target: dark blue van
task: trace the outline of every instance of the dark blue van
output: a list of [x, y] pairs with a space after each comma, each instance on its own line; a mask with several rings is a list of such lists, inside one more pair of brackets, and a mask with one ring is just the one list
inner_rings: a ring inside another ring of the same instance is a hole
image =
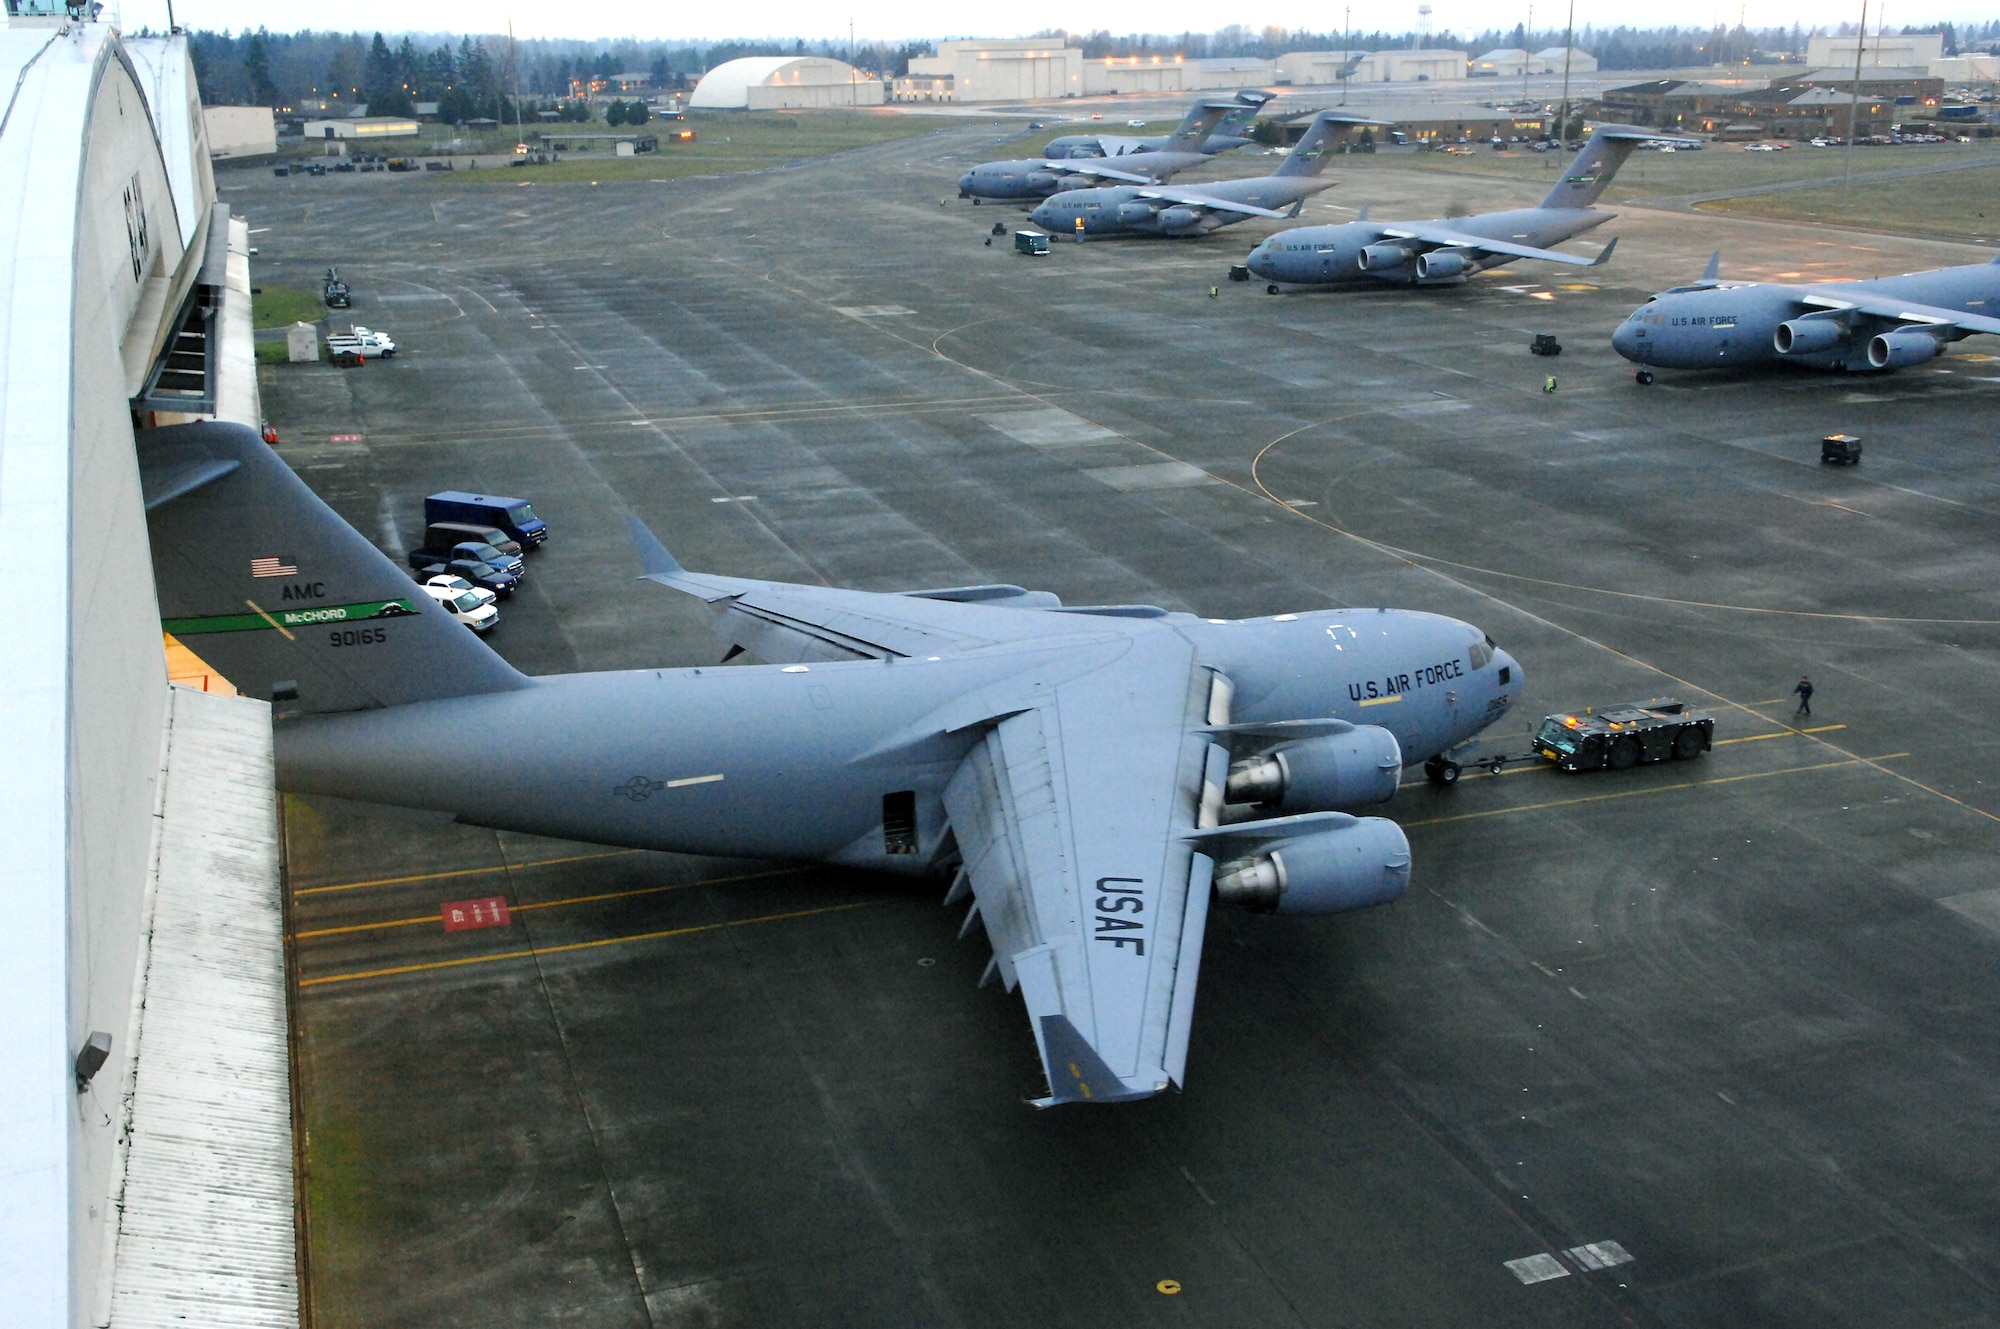
[[439, 523], [475, 523], [498, 528], [526, 549], [541, 545], [547, 540], [548, 528], [535, 514], [529, 503], [520, 499], [477, 494], [461, 491], [445, 491], [425, 498], [425, 520], [427, 525]]

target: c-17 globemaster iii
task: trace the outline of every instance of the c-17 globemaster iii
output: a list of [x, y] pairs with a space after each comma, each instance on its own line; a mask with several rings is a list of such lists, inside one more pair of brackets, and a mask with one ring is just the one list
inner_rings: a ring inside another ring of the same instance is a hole
[[1211, 182], [1196, 186], [1123, 186], [1065, 190], [1052, 196], [1029, 215], [1032, 222], [1054, 234], [1066, 234], [1081, 238], [1124, 233], [1179, 237], [1201, 235], [1254, 216], [1281, 219], [1296, 217], [1305, 199], [1332, 187], [1335, 182], [1317, 178], [1345, 135], [1355, 128], [1386, 123], [1322, 110], [1273, 175]]
[[994, 950], [988, 970], [1024, 998], [1049, 1082], [1039, 1104], [1144, 1098], [1183, 1082], [1204, 929], [1211, 901], [1286, 915], [1362, 909], [1400, 896], [1411, 870], [1408, 842], [1393, 820], [1347, 813], [1391, 798], [1407, 763], [1436, 762], [1505, 714], [1523, 686], [1520, 668], [1476, 627], [1438, 614], [1341, 608], [1227, 622], [1140, 606], [1066, 607], [1053, 595], [1000, 584], [877, 594], [689, 572], [632, 518], [645, 578], [705, 602], [723, 641], [765, 663], [528, 677], [512, 669], [319, 500], [249, 428], [210, 422], [145, 431], [138, 446], [164, 627], [247, 693], [272, 699], [279, 787], [526, 833], [656, 850], [831, 863], [950, 882], [947, 902], [969, 900]]
[[1609, 259], [1615, 239], [1593, 258], [1572, 255], [1549, 248], [1608, 221], [1615, 215], [1591, 207], [1635, 148], [1646, 141], [1690, 142], [1634, 126], [1609, 125], [1597, 127], [1546, 198], [1534, 208], [1412, 222], [1378, 222], [1365, 219], [1338, 225], [1293, 228], [1273, 234], [1254, 248], [1246, 261], [1250, 272], [1269, 282], [1272, 295], [1284, 284], [1307, 285], [1377, 280], [1402, 285], [1461, 284], [1471, 274], [1523, 258], [1591, 266]]
[[1699, 281], [1652, 296], [1615, 330], [1611, 342], [1620, 355], [1642, 366], [1635, 377], [1642, 385], [1653, 381], [1653, 368], [1707, 368], [1784, 363], [1852, 371], [1884, 370], [1924, 363], [1937, 355], [1944, 345], [1975, 334], [2000, 334], [2000, 256], [1988, 262], [1860, 281], [1813, 284], [1760, 283], [1719, 279], [1719, 250]]
[[[1097, 157], [1115, 157], [1171, 149], [1173, 136], [1125, 136], [1101, 134], [1059, 136], [1045, 146], [1042, 156], [1053, 159], [1085, 159]], [[1233, 107], [1202, 144], [1200, 150], [1211, 155], [1244, 146], [1252, 141], [1249, 136], [1251, 123], [1260, 109], [1274, 99], [1274, 94], [1260, 90], [1245, 89], [1234, 95]]]
[[1169, 148], [1115, 158], [1116, 166], [1107, 165], [1105, 158], [1003, 160], [978, 164], [966, 171], [959, 180], [959, 196], [979, 204], [983, 199], [1039, 199], [1064, 189], [1091, 187], [1110, 180], [1153, 185], [1170, 179], [1175, 173], [1208, 160], [1200, 147], [1234, 104], [1229, 102], [1211, 101], [1196, 104], [1168, 140]]

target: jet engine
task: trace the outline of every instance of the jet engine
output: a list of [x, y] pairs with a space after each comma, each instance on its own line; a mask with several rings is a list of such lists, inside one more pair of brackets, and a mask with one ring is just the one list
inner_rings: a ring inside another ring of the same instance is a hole
[[1358, 256], [1358, 265], [1364, 271], [1382, 271], [1394, 269], [1408, 263], [1410, 252], [1402, 245], [1379, 243], [1363, 247]]
[[1225, 798], [1230, 802], [1251, 802], [1280, 814], [1334, 810], [1389, 801], [1399, 785], [1403, 760], [1399, 742], [1386, 728], [1371, 726], [1349, 726], [1345, 731], [1301, 740], [1234, 762], [1228, 773]]
[[1867, 350], [1868, 363], [1875, 369], [1896, 368], [1923, 363], [1935, 357], [1940, 349], [1939, 339], [1929, 333], [1918, 331], [1898, 331], [1878, 335], [1870, 340]]
[[1774, 348], [1781, 355], [1809, 353], [1829, 350], [1844, 341], [1849, 335], [1846, 326], [1838, 320], [1826, 318], [1807, 318], [1783, 322], [1777, 325], [1773, 339]]
[[1416, 272], [1419, 280], [1432, 280], [1462, 276], [1472, 264], [1463, 253], [1441, 250], [1420, 255], [1416, 260]]
[[1406, 890], [1411, 862], [1407, 841], [1399, 825], [1385, 818], [1352, 819], [1346, 825], [1268, 844], [1249, 855], [1218, 864], [1212, 877], [1217, 898], [1256, 912], [1286, 914], [1327, 914], [1362, 909], [1394, 900]]
[[1153, 209], [1144, 203], [1128, 202], [1118, 205], [1116, 212], [1119, 221], [1126, 223], [1141, 223], [1149, 219], [1153, 214]]
[[1194, 228], [1199, 222], [1201, 214], [1193, 208], [1177, 205], [1163, 210], [1159, 215], [1159, 221], [1163, 229], [1170, 231], [1178, 231]]

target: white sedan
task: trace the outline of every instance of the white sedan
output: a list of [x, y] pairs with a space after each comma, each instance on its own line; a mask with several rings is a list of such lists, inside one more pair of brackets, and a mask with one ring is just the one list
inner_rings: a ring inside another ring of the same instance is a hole
[[456, 575], [442, 574], [428, 577], [423, 584], [441, 601], [448, 597], [438, 594], [438, 588], [455, 595], [468, 592], [476, 596], [482, 604], [493, 605], [497, 600], [496, 592], [475, 586], [464, 578]]
[[449, 587], [434, 585], [427, 581], [423, 588], [445, 608], [452, 617], [477, 633], [482, 635], [496, 625], [499, 617], [497, 608], [493, 604], [482, 602], [474, 591], [454, 592]]

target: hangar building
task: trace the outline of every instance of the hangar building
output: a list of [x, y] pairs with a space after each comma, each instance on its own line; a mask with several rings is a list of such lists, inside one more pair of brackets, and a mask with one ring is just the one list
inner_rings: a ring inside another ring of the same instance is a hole
[[703, 74], [687, 105], [699, 109], [800, 109], [881, 105], [884, 86], [845, 62], [823, 57], [747, 57], [729, 61]]
[[246, 225], [218, 201], [186, 38], [123, 39], [112, 23], [73, 20], [51, 0], [10, 0], [0, 35], [0, 199], [0, 490], [0, 524], [8, 533], [8, 630], [0, 636], [0, 721], [9, 759], [0, 765], [0, 892], [9, 918], [0, 940], [0, 1307], [9, 1329], [166, 1324], [298, 1325], [286, 997], [268, 704], [169, 684], [145, 512], [203, 476], [147, 469], [146, 436], [158, 426], [204, 417], [258, 424]]

